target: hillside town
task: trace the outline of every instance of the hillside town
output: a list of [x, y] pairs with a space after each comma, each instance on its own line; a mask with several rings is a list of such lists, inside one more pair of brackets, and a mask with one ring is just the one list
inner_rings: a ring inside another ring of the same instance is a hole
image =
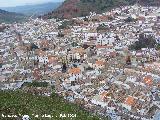
[[[160, 7], [144, 7], [137, 5], [116, 8], [102, 14], [90, 13], [90, 16], [81, 17], [63, 20], [55, 19], [44, 20], [39, 18], [35, 19], [31, 19], [23, 23], [5, 24], [1, 24], [0, 28], [5, 28], [4, 30], [0, 30], [0, 90], [9, 90], [22, 89], [26, 92], [41, 95], [50, 96], [52, 92], [55, 92], [71, 103], [75, 103], [94, 114], [97, 114], [104, 117], [110, 116], [112, 120], [160, 120]], [[25, 85], [33, 82], [44, 82], [48, 83], [48, 86], [38, 87], [33, 87]], [[148, 47], [146, 42], [144, 40], [144, 47], [133, 45], [142, 39], [149, 39], [152, 43]], [[152, 42], [151, 39], [156, 40]]]

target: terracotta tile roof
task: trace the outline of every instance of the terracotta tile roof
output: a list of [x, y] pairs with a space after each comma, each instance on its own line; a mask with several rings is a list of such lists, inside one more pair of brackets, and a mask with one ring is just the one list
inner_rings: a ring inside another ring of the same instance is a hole
[[111, 45], [97, 45], [96, 47], [97, 49], [102, 48], [113, 48], [113, 46]]
[[40, 79], [40, 76], [41, 74], [39, 69], [34, 69], [33, 71], [33, 75], [35, 78], [36, 79]]
[[131, 96], [129, 96], [129, 98], [128, 96], [124, 102], [126, 104], [130, 106], [132, 106], [134, 103], [134, 98]]
[[103, 21], [109, 20], [108, 19], [109, 16], [103, 15], [98, 17], [100, 18], [99, 19]]
[[26, 48], [23, 46], [18, 46], [14, 49], [17, 50], [24, 50]]
[[153, 81], [153, 80], [152, 76], [148, 75], [149, 76], [145, 76], [144, 79], [143, 79], [146, 84], [151, 85], [152, 85]]
[[110, 52], [110, 56], [115, 57], [117, 53], [115, 52]]
[[158, 88], [160, 88], [160, 81], [157, 85]]
[[133, 69], [125, 68], [124, 71], [126, 74], [129, 73], [133, 73], [137, 72]]
[[35, 51], [37, 55], [41, 56], [45, 56], [46, 54], [46, 52], [39, 49], [38, 49]]
[[1, 55], [0, 58], [0, 63], [3, 63], [3, 59]]
[[106, 92], [102, 92], [100, 95], [102, 99], [107, 98], [105, 97], [109, 96], [110, 93]]
[[140, 17], [139, 15], [138, 20], [145, 20], [145, 17], [141, 16]]
[[49, 43], [48, 40], [43, 40], [39, 42], [41, 43], [40, 44], [45, 47], [48, 47]]
[[98, 65], [104, 65], [106, 63], [104, 61], [100, 60], [98, 60], [98, 62], [97, 60], [95, 64]]
[[150, 71], [153, 69], [149, 66], [146, 66], [144, 69], [144, 70], [149, 72]]
[[69, 73], [72, 74], [80, 74], [81, 72], [80, 68], [71, 68], [73, 69], [69, 69]]
[[102, 48], [107, 48], [107, 46], [102, 45], [104, 46], [98, 45], [96, 47], [97, 49]]
[[58, 58], [54, 56], [48, 56], [49, 64], [50, 64], [58, 60]]
[[82, 48], [74, 48], [72, 51], [75, 53], [85, 53], [85, 50]]

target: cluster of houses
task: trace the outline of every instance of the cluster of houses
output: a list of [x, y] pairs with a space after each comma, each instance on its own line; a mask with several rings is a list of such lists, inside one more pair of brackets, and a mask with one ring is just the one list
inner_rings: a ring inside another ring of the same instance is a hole
[[[160, 33], [159, 29], [160, 21], [160, 7], [144, 7], [137, 5], [112, 9], [113, 10], [100, 14], [91, 13], [91, 16], [73, 18], [74, 24], [64, 29], [59, 29], [62, 23], [69, 20], [58, 21], [54, 19], [47, 20], [37, 19], [32, 19], [23, 23], [17, 23], [9, 25], [3, 32], [0, 32], [0, 89], [4, 90], [9, 89], [20, 89], [24, 82], [28, 82], [37, 81], [37, 82], [46, 81], [55, 86], [55, 92], [62, 96], [67, 100], [82, 106], [89, 111], [104, 116], [109, 116], [114, 120], [152, 120], [158, 120], [160, 116], [160, 51], [154, 48], [143, 48], [140, 50], [129, 50], [129, 46], [138, 41], [140, 34], [150, 35], [154, 37], [158, 44], [160, 40]], [[49, 94], [53, 90], [44, 90]]]

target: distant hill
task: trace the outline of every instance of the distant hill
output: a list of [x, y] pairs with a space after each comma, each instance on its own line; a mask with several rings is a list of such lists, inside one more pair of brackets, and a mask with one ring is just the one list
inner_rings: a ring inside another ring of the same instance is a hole
[[62, 5], [55, 10], [49, 13], [44, 15], [43, 17], [44, 19], [49, 18], [55, 17], [56, 18], [70, 18], [74, 17], [85, 16], [89, 14], [91, 12], [101, 13], [107, 10], [111, 9], [115, 7], [128, 5], [132, 5], [136, 3], [140, 3], [142, 5], [160, 5], [160, 1], [158, 0], [65, 0]]
[[25, 15], [29, 15], [28, 16], [35, 14], [33, 15], [41, 15], [49, 12], [59, 7], [62, 3], [60, 2], [54, 2], [56, 3], [52, 2], [47, 3], [32, 5], [27, 5], [21, 6], [11, 7], [7, 7], [1, 8], [1, 9], [11, 12], [21, 13]]
[[0, 9], [0, 23], [4, 23], [2, 22], [7, 23], [20, 22], [25, 20], [26, 18], [23, 14], [13, 13], [15, 12], [10, 12], [3, 10]]

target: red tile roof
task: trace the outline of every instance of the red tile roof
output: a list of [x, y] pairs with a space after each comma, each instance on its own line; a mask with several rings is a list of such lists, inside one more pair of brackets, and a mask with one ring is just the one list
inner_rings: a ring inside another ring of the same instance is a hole
[[134, 103], [134, 98], [131, 96], [129, 96], [129, 98], [128, 96], [124, 102], [126, 104], [130, 106], [132, 106]]
[[72, 74], [80, 74], [81, 72], [80, 68], [71, 68], [73, 69], [69, 69], [69, 73]]

